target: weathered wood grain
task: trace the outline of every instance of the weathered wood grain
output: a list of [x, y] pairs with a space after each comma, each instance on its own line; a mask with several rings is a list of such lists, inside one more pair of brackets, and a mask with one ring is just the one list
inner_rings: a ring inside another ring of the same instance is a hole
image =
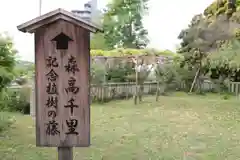
[[71, 147], [58, 147], [58, 160], [73, 160], [73, 148]]
[[97, 25], [87, 21], [83, 19], [71, 12], [69, 12], [61, 8], [57, 8], [59, 9], [54, 10], [43, 15], [26, 22], [16, 27], [21, 31], [24, 32], [35, 33], [37, 29], [51, 23], [61, 19], [72, 23], [73, 24], [78, 25], [76, 26], [81, 27], [87, 29], [87, 30], [96, 33], [94, 32], [100, 31], [102, 32], [103, 30]]
[[[85, 29], [63, 20], [60, 20], [36, 30], [35, 37], [35, 47], [36, 77], [36, 142], [37, 146], [56, 147], [86, 147], [90, 145], [90, 101], [89, 96], [90, 92], [89, 81], [90, 74], [89, 67], [90, 63], [89, 42], [89, 31]], [[59, 77], [56, 83], [58, 88], [58, 99], [59, 97], [56, 120], [59, 124], [59, 128], [60, 134], [53, 136], [46, 134], [46, 124], [50, 119], [47, 115], [48, 108], [45, 105], [48, 96], [46, 92], [47, 80], [45, 76], [50, 70], [46, 67], [46, 58], [49, 56], [56, 56], [58, 61], [59, 67], [53, 70], [58, 74]], [[50, 41], [60, 33], [63, 33], [71, 38], [74, 41], [70, 41], [67, 50], [56, 50], [56, 42]], [[65, 72], [64, 65], [67, 65], [68, 59], [71, 55], [76, 57], [77, 64], [79, 71], [75, 75], [71, 75]], [[66, 135], [65, 132], [69, 131], [65, 121], [70, 118], [74, 118], [78, 120], [78, 126], [76, 130], [80, 135]], [[70, 76], [73, 76], [76, 80], [75, 86], [80, 87], [79, 93], [75, 96], [66, 93], [65, 89], [68, 85], [68, 80]], [[69, 109], [64, 107], [72, 96], [75, 100], [75, 104], [79, 106], [79, 108], [74, 108], [74, 114], [71, 116]]]

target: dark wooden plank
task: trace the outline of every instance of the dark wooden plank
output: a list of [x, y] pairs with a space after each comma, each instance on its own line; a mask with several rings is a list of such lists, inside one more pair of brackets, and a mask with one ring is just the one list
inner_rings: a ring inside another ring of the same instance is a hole
[[[90, 72], [89, 68], [90, 64], [89, 41], [89, 31], [85, 29], [72, 24], [66, 21], [60, 20], [43, 28], [38, 29], [35, 35], [36, 53], [35, 58], [36, 56], [36, 128], [37, 146], [62, 147], [86, 147], [90, 145], [90, 97], [89, 99], [90, 91], [90, 87], [89, 82]], [[58, 124], [60, 134], [56, 135], [48, 135], [46, 132], [46, 123], [51, 120], [47, 115], [49, 110], [45, 105], [49, 96], [46, 92], [46, 88], [48, 81], [46, 78], [46, 74], [51, 70], [47, 67], [46, 60], [49, 56], [56, 57], [59, 67], [55, 68], [54, 70], [59, 77], [56, 81], [56, 85], [58, 88], [58, 107], [56, 110], [57, 115], [55, 119]], [[73, 41], [69, 42], [68, 49], [66, 50], [56, 50], [56, 42], [50, 41], [60, 33], [63, 33], [70, 37]], [[75, 58], [78, 69], [79, 67], [79, 71], [74, 75], [65, 71], [65, 66], [71, 56]], [[68, 81], [72, 76], [76, 81], [75, 85], [80, 88], [79, 92], [75, 95], [66, 93], [65, 89], [68, 85]], [[65, 134], [69, 128], [67, 125], [66, 121], [70, 121], [72, 118], [79, 122], [76, 128], [77, 135], [70, 134]], [[70, 109], [64, 107], [72, 97], [74, 100], [74, 104], [78, 106], [78, 108], [74, 108], [73, 114], [71, 114]]]

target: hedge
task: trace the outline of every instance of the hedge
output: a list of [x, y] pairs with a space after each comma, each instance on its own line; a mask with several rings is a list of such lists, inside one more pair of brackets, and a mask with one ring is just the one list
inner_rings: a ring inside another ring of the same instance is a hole
[[91, 50], [91, 56], [100, 56], [113, 57], [130, 56], [139, 56], [149, 55], [161, 56], [159, 55], [166, 56], [173, 56], [177, 55], [173, 52], [168, 50], [162, 51], [157, 50], [153, 49], [117, 49], [113, 50], [106, 51], [102, 50]]

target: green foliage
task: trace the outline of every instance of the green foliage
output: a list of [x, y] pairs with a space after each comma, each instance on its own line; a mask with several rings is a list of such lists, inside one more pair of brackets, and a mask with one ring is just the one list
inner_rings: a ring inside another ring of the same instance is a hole
[[174, 66], [171, 64], [160, 64], [162, 65], [158, 65], [155, 69], [155, 74], [157, 78], [157, 81], [161, 84], [165, 84], [172, 83], [178, 75], [177, 74], [175, 66]]
[[148, 81], [148, 78], [151, 78], [149, 76], [151, 72], [151, 68], [148, 67], [150, 66], [144, 65], [143, 65], [139, 68], [141, 69], [136, 71], [138, 71], [138, 82], [139, 84], [143, 84], [147, 79]]
[[231, 16], [236, 10], [237, 6], [239, 6], [240, 2], [239, 0], [215, 0], [213, 3], [204, 10], [204, 15], [209, 18], [209, 17], [213, 16], [217, 16], [221, 14], [225, 14]]
[[217, 6], [218, 8], [216, 1], [213, 2], [213, 3], [204, 10], [204, 14], [206, 17], [211, 16], [213, 16], [217, 10]]
[[[132, 56], [145, 56], [143, 55], [150, 56], [162, 56], [171, 57], [175, 60], [180, 60], [184, 56], [177, 54], [176, 54], [168, 50], [162, 51], [160, 51], [152, 49], [117, 49], [108, 51], [98, 50], [91, 50], [91, 56], [95, 56], [116, 57], [123, 57], [123, 59], [118, 60], [113, 58], [111, 63], [108, 59], [107, 65], [103, 62], [97, 63], [93, 61], [92, 60], [91, 67], [91, 82], [94, 84], [100, 84], [104, 82], [105, 79], [106, 81], [107, 82], [135, 82], [136, 78], [135, 71], [134, 67], [136, 67], [134, 63], [130, 61], [125, 59], [125, 57]], [[139, 83], [143, 83], [149, 77], [150, 71], [145, 67], [143, 67], [141, 71], [138, 75], [139, 80], [138, 78]], [[152, 79], [150, 80], [153, 80], [153, 76]]]
[[225, 93], [222, 97], [222, 99], [227, 100], [229, 100], [230, 99], [232, 95], [226, 93], [226, 95]]
[[[171, 57], [175, 60], [177, 60], [182, 59], [182, 55], [176, 54], [168, 50], [163, 51], [159, 51], [154, 49], [116, 49], [107, 51], [101, 50], [91, 50], [91, 56], [95, 56], [116, 57], [122, 57], [124, 58], [119, 60], [112, 58], [113, 62], [108, 62], [107, 65], [103, 62], [97, 63], [93, 61], [92, 60], [91, 67], [91, 83], [96, 84], [100, 84], [106, 81], [107, 82], [130, 82], [128, 81], [134, 82], [136, 78], [135, 77], [135, 64], [125, 59], [125, 57], [132, 56], [162, 56]], [[144, 70], [139, 73], [139, 81], [143, 82], [147, 79], [150, 72], [146, 70]], [[109, 64], [111, 63], [112, 65]]]
[[147, 4], [148, 0], [112, 0], [107, 6], [105, 13], [104, 12], [103, 25], [105, 38], [108, 45], [112, 49], [117, 47], [117, 48], [121, 47], [126, 48], [145, 48], [148, 43], [148, 39], [147, 36], [148, 32], [144, 29], [142, 21], [142, 18], [144, 14], [147, 10]]
[[26, 87], [23, 87], [19, 89], [14, 89], [12, 88], [3, 90], [0, 95], [0, 111], [16, 112], [20, 112], [26, 114], [30, 113], [30, 105], [29, 101], [31, 90], [30, 92], [30, 88]]
[[190, 88], [194, 78], [196, 71], [193, 69], [189, 70], [189, 68], [185, 66], [184, 67], [180, 67], [180, 64], [178, 60], [173, 63], [158, 65], [155, 69], [156, 80], [160, 83], [159, 84], [165, 87], [165, 89], [169, 89], [173, 90], [178, 89], [183, 89], [188, 91]]
[[156, 79], [160, 85], [163, 89], [162, 92], [165, 93], [166, 91], [178, 88], [181, 82], [179, 78], [179, 74], [177, 73], [177, 69], [175, 64], [160, 64], [162, 65], [157, 65], [155, 69], [155, 73]]
[[225, 6], [220, 8], [216, 11], [216, 15], [218, 15], [222, 14], [226, 12], [226, 7]]
[[[112, 64], [111, 66], [111, 62], [110, 62], [106, 64], [103, 62], [102, 64], [101, 62], [99, 63], [92, 62], [91, 69], [91, 82], [94, 84], [100, 84], [104, 82], [135, 82], [136, 80], [135, 64], [131, 61], [127, 60], [113, 60]], [[139, 84], [143, 83], [148, 77], [150, 73], [150, 70], [149, 70], [147, 65], [142, 65], [141, 69], [138, 73], [138, 80]]]
[[[198, 15], [194, 16], [190, 24], [187, 29], [183, 30], [180, 34], [179, 37], [182, 41], [181, 47], [183, 51], [183, 52], [187, 52], [191, 50], [192, 48], [196, 48], [200, 49], [200, 51], [208, 52], [209, 50], [216, 49], [215, 42], [220, 40], [224, 40], [225, 41], [231, 38], [231, 32], [234, 28], [232, 27], [237, 28], [237, 25], [232, 23], [232, 22], [237, 22], [235, 21], [240, 17], [239, 15], [235, 13], [235, 4], [230, 1], [224, 0], [215, 0], [211, 5], [206, 8], [204, 12], [204, 16], [202, 15]], [[205, 43], [204, 48], [207, 48], [207, 50], [203, 50], [201, 45]], [[197, 43], [196, 45], [196, 42], [201, 42], [202, 40], [202, 43]], [[231, 23], [231, 26], [228, 25]], [[194, 46], [191, 44], [195, 44]], [[238, 1], [237, 4], [238, 6]]]
[[128, 63], [123, 63], [115, 65], [110, 68], [107, 69], [106, 78], [107, 81], [110, 82], [124, 82], [135, 81], [135, 69], [134, 69], [132, 64]]
[[25, 84], [29, 83], [29, 80], [32, 79], [35, 73], [35, 68], [34, 63], [26, 61], [18, 60], [17, 58], [16, 63], [16, 64], [13, 71], [14, 76], [14, 80], [13, 82], [17, 83], [19, 85], [25, 85]]
[[109, 48], [104, 37], [104, 34], [102, 33], [95, 33], [97, 34], [93, 34], [91, 38], [90, 44], [90, 48], [93, 49], [97, 49], [108, 50]]
[[13, 47], [12, 39], [7, 36], [3, 34], [0, 34], [0, 91], [8, 85], [12, 80], [14, 76], [13, 71], [15, 64], [15, 56], [16, 52]]
[[161, 56], [178, 56], [175, 53], [168, 50], [162, 51], [157, 50], [153, 49], [115, 49], [113, 50], [91, 50], [91, 56], [102, 56], [111, 57], [115, 57], [136, 56], [152, 55]]
[[106, 74], [106, 70], [104, 64], [102, 64], [92, 63], [91, 66], [91, 83], [94, 84], [102, 84], [104, 82], [104, 78]]
[[[189, 68], [196, 70], [200, 67], [200, 75], [204, 75], [209, 72], [210, 77], [216, 79], [225, 77], [231, 74], [227, 73], [230, 72], [234, 74], [233, 79], [237, 79], [236, 75], [236, 70], [228, 69], [235, 66], [235, 62], [231, 60], [231, 64], [225, 64], [227, 58], [228, 59], [234, 57], [237, 59], [232, 51], [219, 48], [223, 48], [234, 39], [239, 39], [239, 31], [240, 14], [236, 10], [236, 5], [239, 5], [240, 0], [236, 2], [229, 0], [216, 0], [204, 10], [204, 15], [198, 15], [194, 16], [190, 24], [187, 29], [183, 30], [180, 34], [178, 38], [182, 40], [181, 46], [179, 50], [180, 53], [183, 53], [184, 59], [182, 63], [182, 67], [187, 64]], [[222, 57], [227, 57], [225, 59]], [[229, 53], [222, 53], [227, 52]]]
[[14, 122], [14, 119], [10, 116], [7, 114], [3, 112], [0, 112], [0, 135], [1, 133], [2, 132], [8, 129], [9, 129]]
[[14, 72], [15, 78], [26, 78], [24, 79], [32, 78], [35, 72], [35, 67], [33, 63], [25, 61], [17, 60], [16, 62], [16, 66], [14, 68]]
[[186, 66], [184, 67], [180, 67], [175, 65], [176, 69], [177, 74], [178, 72], [178, 78], [176, 79], [180, 81], [177, 83], [185, 86], [179, 86], [182, 88], [186, 91], [189, 91], [190, 88], [195, 76], [196, 72], [196, 70], [194, 69], [190, 69]]
[[240, 43], [236, 41], [233, 41], [233, 43], [228, 43], [218, 50], [208, 55], [207, 59], [205, 60], [203, 64], [207, 67], [205, 68], [209, 68], [209, 73], [212, 79], [217, 79], [221, 76], [223, 76], [227, 78], [230, 78], [231, 81], [238, 82], [240, 81]]
[[185, 29], [181, 31], [178, 37], [178, 38], [183, 41], [180, 43], [181, 47], [179, 49], [179, 53], [186, 53], [191, 52], [194, 50], [207, 51], [211, 45], [211, 44], [206, 37], [207, 36], [206, 29], [208, 25], [208, 22], [204, 20], [204, 19], [203, 15], [199, 14], [200, 15], [195, 15], [192, 19], [188, 27], [188, 28]]

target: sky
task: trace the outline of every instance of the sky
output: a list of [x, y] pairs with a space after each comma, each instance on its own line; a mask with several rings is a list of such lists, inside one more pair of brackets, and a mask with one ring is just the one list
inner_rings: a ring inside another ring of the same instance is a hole
[[[204, 9], [214, 1], [214, 0], [157, 0], [150, 0], [149, 5], [149, 13], [143, 18], [144, 26], [148, 31], [150, 42], [149, 47], [158, 49], [163, 50], [168, 49], [174, 51], [176, 47], [180, 42], [177, 37], [181, 30], [187, 27], [193, 16], [197, 14], [202, 13]], [[39, 0], [9, 0], [1, 2], [0, 8], [0, 32], [7, 32], [14, 39], [15, 47], [18, 51], [20, 59], [28, 61], [34, 62], [34, 43], [33, 34], [23, 33], [17, 30], [17, 26], [27, 21], [39, 16]], [[62, 8], [68, 11], [75, 9], [83, 9], [83, 5], [89, 0], [42, 0], [42, 14], [46, 13], [50, 11], [58, 8]], [[98, 0], [98, 8], [100, 9], [104, 7], [110, 0]]]

